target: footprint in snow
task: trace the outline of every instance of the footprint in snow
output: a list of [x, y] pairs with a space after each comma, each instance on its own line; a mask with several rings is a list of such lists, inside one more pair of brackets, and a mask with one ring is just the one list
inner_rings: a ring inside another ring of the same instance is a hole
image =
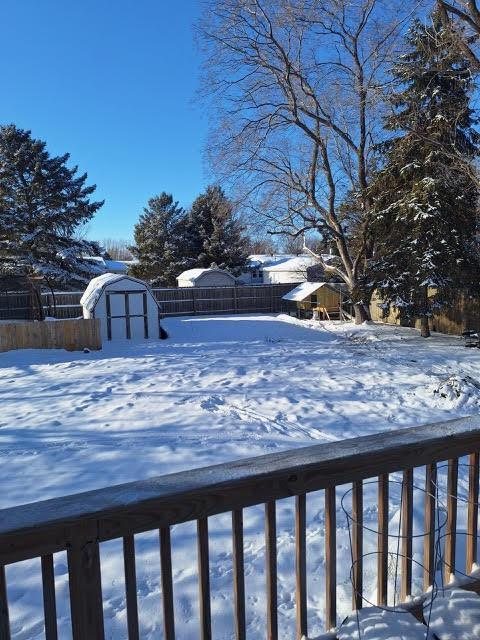
[[210, 396], [205, 399], [201, 401], [200, 405], [202, 409], [209, 411], [216, 411], [221, 406], [225, 404], [225, 400], [220, 396]]

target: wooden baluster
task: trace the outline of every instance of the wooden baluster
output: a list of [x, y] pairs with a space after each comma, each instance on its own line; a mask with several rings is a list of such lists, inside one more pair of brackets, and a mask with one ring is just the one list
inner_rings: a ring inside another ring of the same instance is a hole
[[211, 617], [210, 594], [209, 557], [208, 530], [208, 522], [207, 518], [202, 518], [197, 521], [198, 566], [199, 580], [200, 625], [200, 634], [201, 640], [211, 640]]
[[135, 546], [134, 535], [123, 537], [123, 548], [124, 568], [125, 584], [126, 600], [127, 618], [128, 640], [139, 640], [139, 634], [138, 611], [137, 592], [135, 554]]
[[58, 636], [55, 589], [54, 570], [53, 556], [51, 554], [41, 557], [42, 584], [43, 592], [44, 617], [45, 625], [45, 634], [46, 640], [57, 640]]
[[[170, 527], [162, 527], [159, 533], [160, 541], [161, 577], [162, 586], [163, 608], [164, 634], [165, 640], [175, 640], [175, 626], [173, 588]], [[207, 531], [207, 571], [208, 569], [208, 529]]]
[[245, 591], [244, 568], [244, 552], [243, 529], [243, 510], [232, 511], [233, 560], [234, 594], [235, 636], [237, 640], [245, 640], [246, 636], [245, 609]]
[[296, 546], [296, 632], [297, 640], [307, 636], [307, 590], [306, 567], [306, 495], [302, 494], [296, 497], [296, 519], [295, 524]]
[[403, 472], [402, 495], [402, 550], [401, 573], [401, 601], [404, 602], [411, 595], [412, 587], [412, 575], [413, 511], [413, 469], [408, 469]]
[[326, 629], [329, 630], [336, 626], [336, 526], [336, 508], [335, 487], [325, 489], [325, 565], [326, 587]]
[[277, 591], [277, 551], [276, 528], [276, 505], [274, 500], [265, 504], [265, 530], [266, 552], [266, 580], [267, 602], [267, 640], [277, 640], [278, 636]]
[[104, 640], [104, 629], [99, 545], [96, 539], [96, 532], [94, 527], [91, 529], [78, 527], [67, 551], [68, 562], [72, 629], [73, 640]]
[[435, 573], [435, 547], [436, 525], [435, 515], [436, 511], [436, 495], [437, 473], [436, 463], [433, 463], [426, 466], [425, 492], [424, 517], [424, 529], [425, 533], [424, 542], [424, 579], [423, 583], [425, 592], [433, 585]]
[[7, 591], [5, 569], [4, 565], [0, 565], [0, 640], [10, 640], [10, 635], [9, 612], [8, 606]]
[[388, 569], [388, 511], [389, 489], [389, 479], [388, 475], [380, 475], [378, 481], [378, 538], [377, 549], [378, 553], [377, 560], [377, 604], [384, 607], [387, 603]]
[[468, 504], [466, 554], [466, 573], [471, 573], [473, 569], [473, 565], [477, 563], [478, 518], [479, 479], [479, 467], [480, 453], [474, 453], [469, 456], [469, 491]]
[[456, 535], [457, 511], [458, 464], [458, 459], [454, 459], [448, 461], [447, 504], [447, 515], [445, 545], [445, 556], [444, 579], [446, 584], [449, 584], [451, 579], [455, 572]]
[[362, 481], [353, 483], [352, 498], [352, 536], [353, 582], [352, 605], [354, 610], [361, 610], [363, 603], [362, 597], [363, 591], [363, 485]]

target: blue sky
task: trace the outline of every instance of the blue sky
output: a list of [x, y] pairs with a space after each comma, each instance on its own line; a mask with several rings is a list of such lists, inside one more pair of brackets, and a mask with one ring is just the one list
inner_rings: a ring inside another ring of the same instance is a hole
[[206, 119], [201, 116], [201, 106], [194, 101], [198, 78], [198, 56], [193, 39], [192, 25], [199, 12], [199, 0], [3, 0], [0, 43], [1, 94], [0, 105], [0, 122], [16, 124], [31, 131], [35, 137], [45, 140], [52, 154], [71, 153], [71, 161], [89, 174], [89, 183], [97, 183], [97, 199], [105, 199], [105, 204], [89, 226], [89, 236], [98, 240], [107, 237], [132, 239], [134, 225], [148, 198], [163, 190], [170, 192], [184, 205], [188, 205], [207, 184], [202, 159], [202, 151], [207, 129]]

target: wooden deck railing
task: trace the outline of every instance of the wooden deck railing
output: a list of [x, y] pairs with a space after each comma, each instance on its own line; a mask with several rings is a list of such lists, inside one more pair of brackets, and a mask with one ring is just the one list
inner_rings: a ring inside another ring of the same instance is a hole
[[424, 587], [430, 586], [435, 570], [433, 548], [435, 531], [432, 525], [436, 509], [433, 487], [438, 462], [448, 460], [448, 488], [445, 560], [447, 578], [456, 571], [456, 524], [458, 457], [470, 456], [467, 553], [466, 566], [469, 574], [477, 560], [480, 416], [308, 447], [155, 478], [3, 510], [0, 514], [0, 640], [10, 639], [5, 565], [32, 558], [41, 558], [46, 639], [57, 639], [55, 592], [52, 554], [67, 550], [73, 636], [75, 640], [104, 639], [104, 631], [99, 546], [104, 540], [123, 539], [128, 638], [132, 640], [139, 638], [134, 534], [159, 529], [164, 639], [174, 640], [175, 629], [170, 526], [187, 521], [197, 521], [200, 628], [202, 640], [212, 638], [210, 599], [208, 517], [219, 513], [232, 512], [234, 626], [237, 639], [242, 640], [246, 636], [242, 509], [254, 505], [265, 504], [265, 569], [267, 624], [266, 635], [269, 640], [278, 638], [276, 501], [293, 495], [296, 501], [296, 601], [297, 639], [307, 635], [306, 522], [307, 493], [325, 489], [325, 572], [326, 628], [334, 628], [337, 622], [336, 553], [336, 487], [346, 484], [352, 485], [352, 511], [355, 523], [352, 541], [356, 590], [352, 607], [362, 607], [362, 548], [363, 480], [378, 477], [378, 564], [377, 587], [379, 604], [387, 602], [388, 520], [388, 473], [403, 472], [401, 594], [406, 599], [412, 592], [412, 496], [413, 468], [425, 466], [425, 531], [429, 531], [424, 544]]

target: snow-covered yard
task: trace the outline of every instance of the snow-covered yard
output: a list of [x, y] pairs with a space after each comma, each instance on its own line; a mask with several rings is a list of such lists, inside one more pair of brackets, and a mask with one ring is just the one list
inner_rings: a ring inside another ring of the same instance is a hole
[[[301, 322], [287, 316], [244, 315], [169, 319], [164, 323], [171, 337], [166, 341], [105, 344], [103, 351], [85, 354], [60, 351], [19, 351], [0, 354], [0, 508], [253, 455], [351, 437], [477, 413], [480, 405], [480, 351], [464, 348], [462, 339], [438, 335], [423, 341], [414, 330], [388, 326]], [[197, 583], [194, 524], [188, 523], [172, 528], [175, 602], [179, 640], [198, 639]], [[233, 638], [231, 594], [232, 574], [230, 518], [229, 513], [210, 519], [213, 635], [216, 639]], [[18, 564], [7, 569], [14, 639], [43, 638], [40, 574], [37, 561]], [[259, 506], [245, 511], [245, 549], [248, 638], [264, 637], [263, 512]], [[143, 638], [154, 639], [161, 635], [161, 603], [158, 537], [154, 532], [136, 537], [139, 607]], [[279, 624], [282, 638], [294, 638], [294, 573], [293, 502], [285, 499], [278, 507]], [[323, 497], [314, 495], [308, 502], [309, 621], [312, 638], [323, 630]], [[102, 545], [102, 572], [107, 638], [126, 638], [125, 602], [120, 541]], [[350, 555], [345, 521], [339, 508], [338, 532], [340, 618], [350, 610], [351, 592], [348, 576]], [[65, 556], [58, 554], [55, 567], [61, 639], [68, 638], [68, 582]], [[396, 496], [392, 495], [391, 514], [395, 520]]]

